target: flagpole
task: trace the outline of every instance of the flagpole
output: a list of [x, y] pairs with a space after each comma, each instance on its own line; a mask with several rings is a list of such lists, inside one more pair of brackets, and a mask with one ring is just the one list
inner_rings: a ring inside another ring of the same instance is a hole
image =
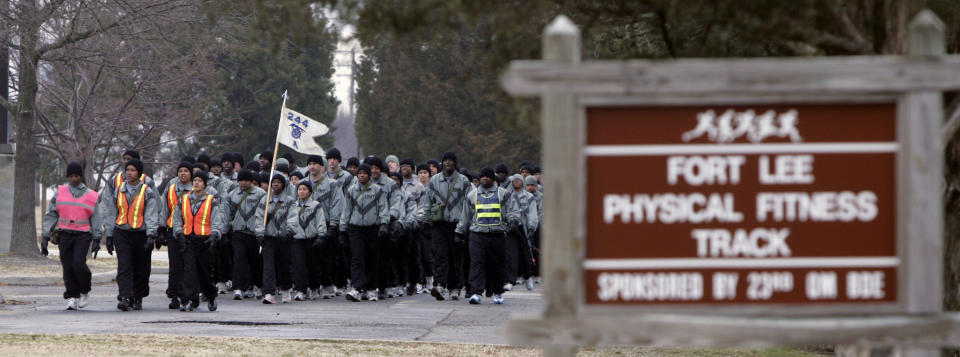
[[287, 92], [285, 89], [283, 96], [283, 101], [281, 109], [281, 117], [278, 124], [277, 133], [275, 137], [275, 146], [273, 152], [273, 157], [271, 161], [271, 165], [270, 174], [268, 180], [268, 185], [264, 215], [264, 230], [266, 230], [267, 221], [269, 214], [269, 208], [272, 190], [272, 181], [276, 165], [275, 165], [279, 143], [279, 139], [280, 129], [283, 124], [283, 113], [287, 99]]

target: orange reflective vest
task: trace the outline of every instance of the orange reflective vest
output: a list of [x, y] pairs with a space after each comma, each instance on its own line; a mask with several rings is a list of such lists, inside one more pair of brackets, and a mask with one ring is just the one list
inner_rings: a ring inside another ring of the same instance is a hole
[[145, 194], [147, 185], [141, 181], [141, 187], [138, 193], [133, 200], [132, 205], [128, 206], [127, 197], [124, 190], [126, 183], [122, 182], [117, 188], [117, 217], [115, 223], [118, 227], [129, 223], [130, 228], [137, 229], [143, 226], [144, 222]]
[[[125, 181], [124, 174], [122, 173], [118, 173], [115, 178], [114, 183], [114, 188], [116, 189], [120, 187]], [[145, 178], [146, 178], [145, 174], [142, 174], [139, 181], [145, 183]]]
[[185, 194], [182, 199], [182, 204], [181, 208], [183, 221], [183, 233], [185, 236], [189, 235], [206, 236], [210, 235], [211, 229], [212, 212], [213, 204], [213, 196], [208, 194], [195, 214], [192, 210], [189, 194]]
[[169, 215], [166, 224], [168, 228], [173, 228], [173, 218], [174, 210], [178, 202], [178, 197], [176, 194], [176, 183], [172, 183], [168, 189], [167, 198], [167, 202]]

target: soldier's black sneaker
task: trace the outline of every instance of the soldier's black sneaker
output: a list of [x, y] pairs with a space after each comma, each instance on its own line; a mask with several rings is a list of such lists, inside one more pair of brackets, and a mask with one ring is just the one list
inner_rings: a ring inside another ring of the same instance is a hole
[[135, 310], [142, 310], [142, 299], [140, 298], [135, 298], [133, 301], [132, 305], [132, 309]]
[[122, 311], [130, 311], [133, 309], [133, 305], [132, 301], [128, 298], [122, 298], [119, 303], [118, 302], [117, 308]]
[[444, 288], [438, 286], [431, 289], [431, 295], [437, 299], [435, 300], [442, 301], [446, 300], [446, 292]]
[[180, 299], [177, 297], [173, 297], [171, 300], [171, 301], [168, 306], [169, 309], [173, 310], [177, 309], [181, 306]]
[[216, 302], [215, 299], [210, 299], [208, 302], [208, 310], [212, 312], [216, 311], [218, 307]]

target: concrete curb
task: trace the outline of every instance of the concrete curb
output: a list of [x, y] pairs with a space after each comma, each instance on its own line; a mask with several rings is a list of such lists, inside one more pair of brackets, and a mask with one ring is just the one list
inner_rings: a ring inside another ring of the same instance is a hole
[[[0, 277], [0, 285], [13, 286], [56, 286], [63, 285], [62, 276], [7, 276], [5, 277]], [[109, 283], [115, 280], [116, 275], [116, 271], [109, 271], [100, 273], [92, 274], [91, 281], [92, 284], [100, 284]], [[170, 268], [166, 267], [157, 267], [151, 269], [151, 275], [156, 274], [168, 274]]]

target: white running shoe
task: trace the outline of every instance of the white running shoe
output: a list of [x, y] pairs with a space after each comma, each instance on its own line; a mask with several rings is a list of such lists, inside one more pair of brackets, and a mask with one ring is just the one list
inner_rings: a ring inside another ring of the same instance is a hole
[[271, 294], [266, 294], [263, 299], [263, 304], [276, 304], [276, 301], [273, 295]]
[[68, 297], [67, 302], [66, 310], [79, 310], [77, 298], [69, 298]]
[[322, 293], [320, 294], [322, 299], [329, 299], [335, 296], [336, 292], [334, 286], [325, 286], [327, 287], [322, 288]]
[[292, 296], [291, 291], [287, 290], [283, 290], [285, 291], [281, 291], [281, 299], [282, 303], [287, 303], [291, 302], [292, 298]]
[[378, 301], [378, 295], [376, 289], [367, 291], [367, 299], [370, 301]]
[[503, 304], [504, 302], [502, 295], [496, 294], [498, 295], [494, 295], [493, 300], [494, 300], [494, 304]]
[[308, 296], [310, 300], [316, 300], [320, 297], [319, 290], [320, 289], [316, 290], [308, 289]]
[[452, 289], [450, 293], [450, 300], [459, 300], [460, 296], [461, 289]]
[[88, 304], [88, 294], [81, 294], [78, 303], [78, 308], [85, 308]]
[[253, 293], [255, 298], [260, 298], [264, 297], [264, 295], [261, 288], [257, 286], [254, 286], [253, 289]]
[[216, 284], [218, 294], [226, 294], [228, 290], [226, 284], [222, 282], [220, 282]]
[[386, 288], [386, 292], [385, 294], [387, 298], [392, 298], [396, 296], [396, 289], [392, 287], [388, 288]]
[[294, 299], [296, 301], [303, 301], [305, 297], [303, 292], [299, 292], [299, 291], [295, 294]]
[[525, 286], [528, 291], [532, 291], [534, 288], [534, 283], [532, 278], [528, 278], [525, 282]]
[[242, 300], [243, 298], [243, 293], [239, 290], [234, 290], [233, 295], [234, 295], [233, 300]]
[[348, 301], [350, 301], [357, 302], [361, 300], [360, 292], [354, 289], [351, 289], [350, 291], [345, 294], [344, 295]]
[[506, 283], [505, 285], [504, 283], [503, 290], [506, 291], [511, 291], [513, 286], [514, 285], [510, 283]]
[[417, 283], [415, 286], [416, 292], [416, 294], [420, 294], [424, 293], [424, 288], [422, 284]]

